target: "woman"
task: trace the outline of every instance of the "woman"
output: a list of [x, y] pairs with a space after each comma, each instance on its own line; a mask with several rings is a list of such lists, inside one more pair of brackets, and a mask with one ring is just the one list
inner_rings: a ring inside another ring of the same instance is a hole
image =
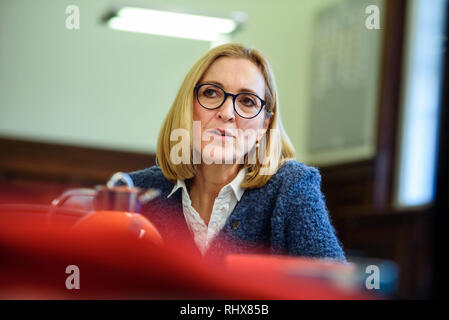
[[130, 174], [136, 186], [143, 188], [158, 188], [162, 195], [152, 203], [146, 214], [161, 232], [165, 239], [173, 239], [181, 233], [174, 226], [173, 219], [180, 219], [201, 253], [234, 252], [263, 252], [345, 260], [344, 254], [330, 221], [324, 199], [320, 189], [321, 178], [318, 170], [293, 160], [294, 150], [282, 126], [279, 111], [277, 91], [272, 71], [267, 60], [256, 50], [250, 50], [238, 44], [226, 44], [212, 49], [199, 59], [186, 76], [160, 131], [157, 150], [157, 166], [134, 172]]

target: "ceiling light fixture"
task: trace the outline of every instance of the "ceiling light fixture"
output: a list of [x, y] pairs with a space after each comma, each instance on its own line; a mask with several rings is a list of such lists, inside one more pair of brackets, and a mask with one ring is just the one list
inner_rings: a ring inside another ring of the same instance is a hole
[[215, 42], [220, 40], [238, 30], [246, 20], [247, 16], [241, 12], [234, 13], [231, 18], [215, 17], [186, 13], [125, 6], [111, 12], [104, 19], [109, 27], [113, 29], [134, 32], [151, 34]]

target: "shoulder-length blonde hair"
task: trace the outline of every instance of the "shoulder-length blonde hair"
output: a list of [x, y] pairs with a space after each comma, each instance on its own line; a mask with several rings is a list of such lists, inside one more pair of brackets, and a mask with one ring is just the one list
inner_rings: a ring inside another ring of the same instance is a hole
[[157, 162], [166, 178], [175, 183], [177, 179], [183, 180], [194, 178], [197, 169], [193, 163], [193, 152], [190, 153], [190, 163], [174, 164], [170, 159], [170, 151], [177, 142], [170, 139], [171, 132], [176, 129], [186, 129], [191, 135], [190, 150], [193, 151], [193, 137], [192, 133], [193, 123], [193, 114], [194, 92], [195, 87], [204, 75], [213, 62], [223, 56], [248, 59], [258, 67], [265, 79], [265, 115], [271, 118], [265, 137], [266, 144], [263, 153], [257, 161], [249, 163], [246, 154], [244, 164], [247, 169], [247, 173], [241, 187], [249, 189], [263, 186], [284, 162], [295, 157], [294, 149], [282, 125], [279, 113], [277, 88], [270, 64], [257, 49], [249, 49], [240, 44], [229, 43], [214, 48], [205, 53], [193, 66], [187, 74], [167, 115], [160, 130], [157, 146]]

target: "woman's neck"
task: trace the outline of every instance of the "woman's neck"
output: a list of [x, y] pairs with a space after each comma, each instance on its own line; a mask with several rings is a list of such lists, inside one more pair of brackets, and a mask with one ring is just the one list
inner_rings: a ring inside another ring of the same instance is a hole
[[241, 167], [241, 164], [223, 165], [218, 165], [214, 164], [212, 165], [200, 165], [197, 169], [197, 173], [191, 182], [189, 193], [192, 201], [192, 205], [204, 220], [206, 224], [208, 224], [215, 199], [223, 187], [231, 182], [237, 175]]

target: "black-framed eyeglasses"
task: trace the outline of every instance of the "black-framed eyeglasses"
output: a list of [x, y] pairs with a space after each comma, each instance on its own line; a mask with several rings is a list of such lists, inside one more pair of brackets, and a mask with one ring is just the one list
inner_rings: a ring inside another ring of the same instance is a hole
[[249, 93], [243, 93], [235, 94], [229, 93], [217, 85], [209, 83], [203, 83], [195, 86], [196, 97], [199, 104], [206, 109], [212, 110], [221, 107], [229, 96], [231, 96], [233, 100], [233, 106], [236, 113], [242, 118], [249, 119], [256, 117], [267, 103], [255, 94]]

